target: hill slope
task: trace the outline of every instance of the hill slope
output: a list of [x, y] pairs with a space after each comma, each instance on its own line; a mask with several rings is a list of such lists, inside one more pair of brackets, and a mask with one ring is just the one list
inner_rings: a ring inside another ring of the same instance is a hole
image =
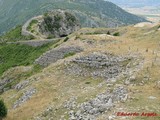
[[55, 9], [59, 9], [59, 8], [72, 10], [80, 19], [80, 21], [82, 24], [82, 26], [95, 27], [114, 27], [112, 26], [131, 24], [137, 23], [145, 20], [141, 18], [126, 12], [117, 6], [109, 2], [101, 0], [50, 0], [22, 0], [11, 0], [13, 1], [7, 0], [1, 0], [0, 3], [0, 33], [4, 33], [3, 32], [8, 30], [18, 24], [22, 24], [27, 20], [32, 17], [36, 15], [42, 14], [47, 11], [49, 11]]
[[[3, 92], [0, 96], [3, 98], [9, 110], [6, 120], [30, 120], [28, 119], [37, 120], [41, 119], [44, 120], [48, 119], [55, 120], [65, 119], [68, 120], [78, 120], [80, 119], [85, 120], [87, 116], [92, 120], [100, 119], [101, 120], [106, 120], [112, 118], [115, 120], [125, 120], [131, 119], [138, 120], [151, 120], [153, 117], [137, 116], [128, 116], [124, 119], [124, 116], [117, 116], [117, 112], [137, 112], [140, 114], [145, 111], [149, 111], [157, 113], [160, 113], [159, 104], [160, 106], [160, 83], [159, 79], [160, 71], [160, 59], [159, 38], [160, 32], [159, 30], [160, 26], [158, 25], [145, 24], [144, 26], [138, 25], [133, 26], [121, 27], [115, 29], [111, 28], [83, 28], [76, 32], [68, 36], [68, 41], [61, 40], [56, 44], [60, 44], [58, 46], [54, 44], [47, 47], [43, 46], [39, 48], [32, 48], [25, 46], [5, 45], [0, 48], [0, 50], [6, 53], [0, 57], [6, 58], [1, 63], [3, 66], [5, 60], [7, 64], [17, 65], [16, 67], [14, 67], [6, 71], [2, 76], [0, 80], [0, 87], [4, 87]], [[30, 65], [37, 65], [36, 64], [42, 65], [44, 68], [39, 67], [34, 70], [33, 71]], [[19, 62], [15, 59], [15, 54], [22, 58]], [[153, 116], [155, 120], [159, 120], [159, 116]], [[29, 65], [28, 67], [19, 66], [18, 65]], [[31, 56], [27, 56], [29, 52], [31, 52]], [[22, 54], [17, 54], [20, 50]], [[5, 50], [8, 47], [10, 51]], [[9, 57], [13, 57], [12, 61]], [[16, 62], [22, 63], [18, 64]]]

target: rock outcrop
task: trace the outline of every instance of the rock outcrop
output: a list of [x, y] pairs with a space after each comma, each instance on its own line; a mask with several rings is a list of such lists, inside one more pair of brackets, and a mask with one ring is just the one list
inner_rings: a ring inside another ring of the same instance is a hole
[[55, 11], [53, 11], [45, 14], [41, 23], [39, 23], [39, 29], [40, 33], [49, 37], [63, 37], [68, 35], [75, 31], [77, 31], [80, 27], [79, 23], [76, 17], [70, 13], [65, 11], [59, 10]]

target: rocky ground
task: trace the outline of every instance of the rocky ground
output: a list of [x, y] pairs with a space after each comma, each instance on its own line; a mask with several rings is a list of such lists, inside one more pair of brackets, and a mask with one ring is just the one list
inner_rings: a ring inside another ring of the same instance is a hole
[[53, 63], [59, 60], [60, 59], [62, 59], [68, 56], [69, 55], [70, 57], [70, 54], [75, 54], [83, 51], [83, 49], [81, 47], [77, 46], [69, 46], [67, 47], [55, 49], [51, 49], [53, 50], [48, 51], [41, 56], [37, 59], [36, 58], [35, 63], [45, 67], [52, 63]]
[[[110, 93], [110, 91], [106, 91], [106, 93], [103, 93], [96, 96], [95, 98], [76, 106], [74, 103], [74, 101], [73, 101], [69, 104], [65, 104], [65, 107], [71, 110], [70, 112], [69, 110], [69, 120], [96, 120], [96, 117], [99, 115], [105, 113], [103, 112], [107, 113], [107, 111], [110, 111], [114, 106], [115, 102], [119, 102], [121, 101], [125, 102], [127, 99], [127, 89], [122, 86], [120, 86], [112, 90], [114, 91]], [[75, 113], [74, 109], [76, 109], [77, 106], [78, 109]]]
[[[139, 120], [143, 119], [150, 120], [158, 120], [158, 117], [137, 117], [117, 116], [117, 112], [153, 112], [160, 113], [159, 104], [160, 83], [159, 76], [160, 73], [159, 68], [159, 59], [160, 55], [159, 44], [156, 36], [160, 34], [156, 27], [145, 28], [129, 26], [127, 27], [117, 29], [116, 31], [120, 31], [120, 36], [107, 35], [108, 29], [81, 29], [80, 31], [70, 35], [68, 40], [64, 42], [64, 41], [58, 46], [53, 46], [52, 49], [42, 55], [36, 60], [34, 64], [38, 64], [44, 67], [40, 72], [28, 78], [21, 81], [15, 85], [13, 89], [6, 91], [1, 95], [6, 101], [9, 110], [9, 114], [6, 119], [8, 120], [13, 119], [20, 120], [24, 119], [43, 120], [128, 120], [132, 119]], [[13, 73], [14, 70], [10, 70], [7, 75]], [[154, 30], [155, 31], [145, 35], [143, 34]], [[31, 69], [23, 68], [24, 72]], [[6, 76], [5, 74], [2, 81], [5, 81]], [[93, 31], [90, 34], [89, 31]], [[101, 33], [98, 31], [104, 31]]]
[[105, 80], [118, 76], [118, 74], [122, 72], [125, 68], [125, 64], [127, 65], [131, 58], [124, 57], [120, 56], [115, 56], [109, 53], [104, 54], [98, 53], [91, 53], [93, 54], [89, 54], [89, 55], [76, 58], [70, 62], [72, 63], [68, 65], [67, 68], [66, 72], [69, 72], [71, 74], [75, 74], [84, 76], [101, 77], [107, 79]]

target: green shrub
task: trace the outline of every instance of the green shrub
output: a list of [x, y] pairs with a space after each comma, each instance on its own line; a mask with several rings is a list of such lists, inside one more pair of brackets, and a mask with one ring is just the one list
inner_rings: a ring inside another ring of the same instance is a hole
[[98, 31], [96, 31], [92, 34], [102, 34], [102, 32]]
[[44, 17], [48, 16], [48, 13], [44, 13], [43, 17], [44, 15]]
[[114, 36], [120, 36], [120, 34], [121, 33], [117, 32], [112, 35]]
[[[54, 33], [55, 30], [59, 30], [60, 27], [62, 26], [60, 25], [60, 19], [61, 19], [60, 17], [57, 16], [54, 16], [54, 19], [51, 16], [46, 16], [46, 17], [44, 17], [45, 29], [46, 29], [46, 31], [49, 31], [49, 32]], [[55, 21], [53, 20], [56, 19]], [[54, 22], [53, 21], [54, 21]]]
[[5, 105], [3, 100], [0, 100], [0, 120], [1, 120], [7, 116], [7, 109]]
[[63, 19], [63, 17], [61, 15], [57, 14], [54, 16], [54, 20], [57, 21], [59, 21]]
[[31, 30], [31, 29], [33, 25], [38, 23], [38, 20], [32, 20], [27, 28], [27, 30]]
[[85, 82], [85, 84], [91, 84], [91, 82]]
[[59, 44], [57, 44], [53, 47], [55, 48], [59, 46]]
[[64, 58], [69, 57], [75, 55], [75, 52], [68, 52], [70, 53], [66, 53], [64, 56]]
[[69, 37], [66, 37], [64, 40], [64, 42], [67, 42], [69, 39]]
[[107, 33], [109, 35], [111, 35], [109, 30]]
[[51, 35], [48, 35], [47, 39], [51, 39], [56, 37], [55, 36], [50, 34]]
[[76, 21], [76, 17], [70, 13], [66, 12], [65, 11], [66, 19], [68, 22], [68, 24], [72, 26]]

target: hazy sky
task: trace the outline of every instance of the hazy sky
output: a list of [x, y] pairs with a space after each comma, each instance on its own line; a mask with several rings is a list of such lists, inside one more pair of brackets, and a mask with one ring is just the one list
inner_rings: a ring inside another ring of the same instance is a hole
[[105, 1], [110, 1], [119, 5], [124, 6], [131, 6], [135, 7], [138, 6], [136, 7], [143, 6], [159, 6], [160, 4], [160, 0], [107, 0]]

